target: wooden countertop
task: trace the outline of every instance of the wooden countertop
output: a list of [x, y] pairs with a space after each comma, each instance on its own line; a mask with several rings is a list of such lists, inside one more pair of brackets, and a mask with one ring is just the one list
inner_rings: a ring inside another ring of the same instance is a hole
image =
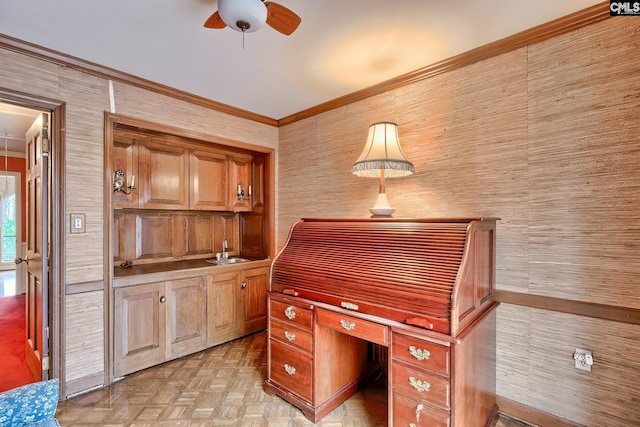
[[121, 287], [166, 280], [173, 280], [212, 274], [216, 274], [262, 267], [270, 267], [272, 259], [253, 260], [233, 264], [219, 265], [209, 262], [205, 259], [197, 260], [189, 260], [141, 265], [136, 265], [129, 267], [114, 266], [113, 287]]

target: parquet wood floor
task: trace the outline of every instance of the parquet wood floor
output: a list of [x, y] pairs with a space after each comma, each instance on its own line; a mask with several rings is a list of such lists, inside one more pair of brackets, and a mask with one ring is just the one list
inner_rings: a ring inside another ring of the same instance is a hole
[[[262, 332], [148, 369], [130, 375], [106, 388], [95, 390], [60, 402], [56, 415], [62, 427], [101, 426], [117, 427], [188, 426], [297, 427], [314, 425], [305, 418], [301, 411], [278, 397], [264, 393], [262, 386], [266, 376], [266, 358], [265, 347], [266, 333]], [[325, 427], [369, 427], [386, 425], [387, 399], [385, 386], [374, 384], [355, 395], [315, 425]], [[522, 424], [501, 418], [496, 427], [522, 427]]]

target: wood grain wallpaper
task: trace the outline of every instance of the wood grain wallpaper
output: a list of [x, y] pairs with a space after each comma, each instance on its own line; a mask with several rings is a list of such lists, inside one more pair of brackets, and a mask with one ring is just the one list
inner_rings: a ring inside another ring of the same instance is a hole
[[[350, 175], [349, 168], [363, 147], [369, 124], [381, 120], [397, 121], [402, 148], [417, 170], [412, 177], [387, 180], [387, 195], [398, 217], [500, 216], [497, 234], [497, 288], [519, 295], [524, 306], [503, 304], [498, 313], [498, 393], [501, 397], [586, 426], [627, 426], [640, 424], [640, 391], [637, 374], [640, 370], [640, 325], [526, 307], [526, 295], [541, 295], [569, 301], [581, 301], [627, 308], [640, 308], [640, 124], [640, 63], [637, 52], [640, 41], [640, 20], [611, 18], [578, 30], [302, 120], [280, 128], [278, 175], [277, 247], [283, 246], [290, 226], [300, 217], [369, 217], [368, 208], [375, 202], [378, 181]], [[592, 350], [595, 364], [591, 373], [575, 370], [572, 356], [576, 348]]]

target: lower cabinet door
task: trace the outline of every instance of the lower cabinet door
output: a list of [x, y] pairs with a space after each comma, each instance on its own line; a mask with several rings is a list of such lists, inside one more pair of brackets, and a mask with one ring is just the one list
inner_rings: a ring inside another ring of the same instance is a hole
[[267, 327], [267, 303], [266, 292], [268, 291], [270, 283], [269, 278], [269, 267], [244, 270], [238, 274], [239, 282], [238, 294], [240, 303], [239, 304], [240, 315], [241, 319], [238, 326], [240, 335], [245, 335], [266, 329]]
[[432, 407], [423, 402], [416, 401], [394, 392], [393, 397], [393, 427], [450, 427], [450, 416], [449, 412], [438, 408]]
[[167, 282], [167, 291], [166, 308], [167, 312], [166, 333], [168, 341], [168, 347], [167, 360], [172, 359], [199, 351], [206, 347], [207, 327], [207, 314], [206, 310], [207, 296], [207, 286], [205, 276], [190, 278]]
[[166, 337], [164, 304], [166, 300], [164, 282], [154, 283], [115, 289], [114, 330], [114, 375], [117, 377], [161, 363], [165, 360]]
[[208, 276], [207, 319], [208, 324], [207, 331], [207, 345], [211, 346], [220, 344], [236, 338], [239, 336], [237, 301], [238, 275], [237, 271], [223, 274], [212, 275]]
[[312, 378], [313, 372], [311, 355], [279, 342], [274, 339], [269, 339], [270, 353], [270, 367], [269, 365], [270, 380], [295, 394], [310, 403], [312, 402]]
[[116, 288], [114, 292], [114, 376], [119, 377], [188, 354], [202, 350], [206, 347], [207, 328], [206, 315], [207, 285], [204, 277], [193, 278]]

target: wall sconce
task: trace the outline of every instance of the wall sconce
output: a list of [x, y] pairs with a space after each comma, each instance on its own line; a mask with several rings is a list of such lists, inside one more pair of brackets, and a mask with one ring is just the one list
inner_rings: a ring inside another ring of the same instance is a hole
[[248, 187], [248, 197], [245, 197], [245, 192], [243, 183], [239, 183], [237, 187], [237, 199], [241, 200], [250, 199], [251, 199], [253, 195], [252, 192], [252, 187], [250, 184]]
[[366, 177], [379, 177], [380, 181], [378, 198], [374, 206], [369, 209], [373, 216], [391, 216], [396, 210], [390, 206], [385, 193], [385, 177], [392, 178], [410, 175], [414, 173], [414, 165], [407, 160], [400, 146], [397, 129], [397, 124], [389, 122], [380, 122], [370, 125], [366, 144], [360, 156], [352, 165], [351, 171], [354, 175]]
[[126, 176], [124, 171], [120, 169], [115, 171], [114, 178], [113, 186], [114, 188], [114, 192], [118, 191], [122, 192], [127, 195], [131, 194], [135, 188], [134, 184], [135, 182], [135, 175], [132, 175], [130, 182], [128, 186], [126, 186]]

